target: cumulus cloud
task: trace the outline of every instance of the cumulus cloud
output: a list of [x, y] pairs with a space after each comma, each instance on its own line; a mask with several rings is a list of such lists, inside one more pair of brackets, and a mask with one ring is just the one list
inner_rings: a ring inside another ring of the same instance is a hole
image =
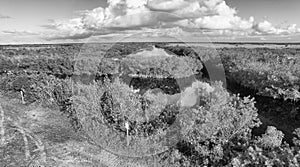
[[261, 34], [276, 35], [288, 35], [298, 33], [300, 32], [300, 29], [296, 27], [298, 26], [296, 24], [290, 25], [286, 28], [276, 28], [276, 27], [272, 25], [273, 24], [267, 21], [264, 21], [259, 23], [254, 27], [256, 31], [257, 30], [255, 33], [257, 34]]
[[[278, 35], [284, 35], [296, 33], [300, 33], [300, 29], [295, 25], [291, 25], [287, 27], [283, 28], [273, 26], [270, 22], [266, 21], [257, 23], [253, 17], [247, 19], [239, 17], [236, 10], [226, 4], [225, 0], [108, 0], [108, 7], [104, 8], [100, 7], [82, 12], [80, 17], [71, 19], [66, 21], [56, 21], [49, 25], [43, 26], [54, 31], [45, 38], [52, 39], [75, 39], [86, 38], [94, 34], [103, 35], [113, 33], [125, 32], [129, 30], [135, 30], [138, 32], [148, 30], [153, 31], [153, 36], [163, 36], [167, 35], [184, 34], [183, 31], [192, 32], [216, 36], [233, 35], [241, 36], [262, 35], [267, 35], [271, 34]], [[176, 33], [168, 33], [170, 29]]]
[[92, 32], [84, 28], [84, 25], [82, 21], [82, 18], [75, 18], [65, 22], [57, 22], [53, 24], [48, 26], [43, 26], [49, 29], [55, 29], [57, 33], [53, 34], [51, 33], [45, 34], [45, 37], [49, 39], [63, 39], [67, 38], [72, 39], [80, 39], [89, 37], [92, 33]]
[[140, 36], [147, 37], [179, 37], [187, 35], [187, 32], [186, 32], [182, 29], [178, 27], [174, 27], [170, 28], [166, 28], [150, 29], [146, 28], [142, 30], [141, 30], [140, 34], [142, 35]]
[[170, 12], [175, 11], [181, 9], [183, 9], [189, 6], [190, 5], [188, 1], [182, 0], [159, 0], [153, 1], [155, 0], [151, 0], [149, 1], [148, 1], [147, 5], [150, 10], [157, 11], [166, 11]]

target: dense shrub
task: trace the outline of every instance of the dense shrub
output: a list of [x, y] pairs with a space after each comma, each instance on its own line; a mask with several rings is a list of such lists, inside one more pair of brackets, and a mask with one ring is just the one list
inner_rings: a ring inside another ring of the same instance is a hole
[[[66, 79], [60, 79], [54, 76], [45, 74], [43, 73], [39, 74], [35, 73], [33, 74], [29, 74], [22, 72], [24, 73], [11, 74], [6, 76], [2, 76], [0, 83], [1, 89], [7, 92], [15, 92], [19, 93], [20, 91], [24, 91], [24, 100], [29, 103], [34, 102], [40, 102], [44, 103], [48, 105], [52, 105], [57, 103], [61, 103], [62, 98], [57, 95], [59, 91], [60, 96], [67, 96], [70, 86], [70, 80]], [[68, 95], [70, 99], [70, 97], [72, 96]]]
[[[72, 97], [72, 104], [76, 115], [83, 128], [96, 143], [117, 154], [125, 156], [143, 156], [161, 153], [176, 146], [181, 147], [179, 150], [181, 157], [193, 164], [199, 164], [200, 160], [206, 159], [210, 161], [216, 161], [216, 157], [222, 158], [221, 154], [217, 156], [215, 150], [208, 150], [211, 148], [209, 143], [214, 143], [220, 147], [234, 137], [244, 133], [249, 133], [251, 129], [259, 124], [256, 111], [253, 100], [247, 98], [243, 99], [237, 96], [232, 96], [223, 88], [220, 83], [212, 85], [205, 83], [198, 82], [193, 84], [191, 88], [186, 88], [180, 95], [164, 95], [160, 93], [154, 94], [147, 92], [143, 95], [135, 94], [133, 90], [126, 85], [117, 80], [113, 83], [107, 82], [104, 85], [100, 83], [95, 83], [91, 85], [78, 85], [78, 91], [77, 95]], [[185, 103], [194, 95], [197, 101], [197, 105], [190, 105]], [[184, 151], [194, 150], [193, 158], [184, 154]], [[130, 123], [129, 134], [126, 133], [125, 122]], [[130, 144], [126, 143], [126, 135], [130, 137]], [[205, 150], [210, 152], [208, 156], [205, 152]]]
[[[195, 166], [231, 166], [238, 167], [267, 166], [299, 166], [300, 162], [300, 150], [299, 146], [292, 147], [284, 143], [280, 143], [277, 137], [281, 132], [271, 127], [261, 139], [260, 137], [256, 139], [252, 138], [250, 134], [246, 132], [238, 135], [225, 142], [222, 142], [217, 139], [211, 139], [201, 143], [201, 147], [199, 147], [198, 151], [192, 147], [193, 145], [186, 143], [182, 143], [178, 146], [160, 155], [161, 160], [160, 162], [161, 166], [188, 166], [186, 167]], [[267, 138], [272, 138], [276, 140], [263, 140]], [[268, 142], [267, 146], [265, 142]]]
[[[200, 144], [198, 151], [190, 143], [182, 142], [181, 144], [165, 153], [160, 155], [161, 160], [160, 162], [161, 166], [188, 166], [186, 167], [195, 166], [228, 166], [241, 167], [264, 166], [290, 166], [295, 167], [300, 165], [300, 155], [299, 138], [295, 138], [294, 142], [295, 146], [290, 146], [287, 144], [282, 142], [283, 134], [274, 127], [268, 127], [266, 133], [262, 135], [262, 137], [253, 138], [250, 133], [245, 131], [233, 137], [227, 141], [221, 142], [218, 138], [206, 140]], [[297, 135], [298, 130], [294, 131]]]
[[[177, 107], [173, 106], [165, 107], [165, 104], [150, 95], [146, 97], [134, 93], [132, 89], [116, 80], [115, 82], [111, 83], [109, 81], [105, 81], [104, 85], [100, 83], [95, 83], [91, 85], [76, 85], [77, 88], [76, 95], [72, 97], [73, 109], [83, 128], [92, 139], [98, 144], [110, 150], [111, 151], [124, 156], [140, 156], [156, 154], [167, 149], [172, 142], [166, 135], [170, 134], [169, 130], [165, 130], [163, 129], [168, 128], [174, 123]], [[125, 121], [130, 124], [129, 134], [130, 140], [130, 145], [127, 145], [125, 140], [126, 136]], [[171, 135], [177, 135], [175, 133]]]
[[146, 48], [151, 48], [152, 43], [137, 43], [132, 42], [128, 43], [117, 43], [111, 46], [107, 49], [105, 54], [104, 57], [107, 58], [123, 58], [127, 55], [131, 54]]
[[230, 49], [223, 49], [219, 50], [228, 77], [233, 79], [242, 85], [251, 89], [257, 90], [257, 94], [270, 97], [288, 100], [298, 100], [300, 97], [300, 87], [299, 83], [300, 75], [300, 69], [299, 65], [300, 61], [299, 56], [299, 52], [295, 50], [291, 49], [287, 50], [281, 49], [276, 49], [258, 48], [254, 49], [238, 48], [232, 48]]
[[119, 70], [119, 66], [120, 62], [118, 62], [112, 59], [107, 58], [103, 58], [103, 60], [102, 58], [99, 64], [98, 69], [97, 71], [99, 75], [113, 74], [120, 73], [122, 72], [120, 71]]
[[178, 147], [174, 150], [178, 157], [175, 159], [168, 159], [172, 157], [167, 158], [170, 163], [174, 163], [178, 166], [206, 166], [204, 165], [222, 166], [228, 164], [228, 159], [230, 159], [230, 155], [228, 155], [226, 145], [232, 140], [238, 136], [249, 136], [252, 128], [259, 125], [259, 121], [257, 117], [257, 111], [254, 105], [254, 101], [248, 98], [243, 99], [237, 96], [231, 96], [223, 91], [220, 87], [216, 87], [211, 96], [215, 98], [203, 99], [207, 103], [204, 106], [192, 109], [182, 113], [190, 113], [180, 118], [181, 124], [184, 124], [185, 130], [182, 130], [183, 134], [183, 141], [176, 146]]
[[122, 60], [121, 65], [124, 68], [121, 70], [125, 72], [123, 73], [128, 73], [133, 75], [144, 76], [148, 76], [164, 78], [182, 78], [187, 77], [193, 75], [199, 74], [202, 68], [202, 64], [199, 60], [188, 57], [179, 57], [173, 56], [175, 57], [159, 58], [155, 57], [145, 58], [126, 58]]
[[30, 57], [25, 56], [21, 58], [11, 57], [13, 58], [4, 57], [0, 58], [0, 73], [6, 73], [10, 71], [10, 73], [14, 73], [25, 72], [29, 74], [38, 73], [44, 73], [49, 75], [53, 75], [60, 78], [66, 78], [67, 76], [71, 76], [73, 73], [73, 63], [71, 59], [67, 58], [51, 58], [43, 56], [40, 56]]
[[[273, 127], [268, 127], [266, 133], [257, 138], [251, 134], [252, 128], [259, 125], [254, 100], [247, 97], [243, 98], [236, 95], [231, 95], [218, 83], [212, 83], [196, 82], [186, 88], [176, 86], [176, 82], [181, 78], [203, 72], [202, 62], [209, 61], [216, 56], [210, 49], [200, 53], [188, 47], [158, 46], [178, 55], [173, 57], [158, 59], [139, 59], [127, 57], [122, 61], [114, 58], [121, 58], [145, 48], [149, 44], [122, 44], [112, 48], [105, 54], [103, 48], [86, 48], [85, 57], [76, 58], [75, 71], [82, 73], [95, 73], [100, 76], [109, 74], [124, 73], [140, 74], [147, 76], [159, 76], [170, 77], [162, 81], [150, 79], [145, 81], [140, 78], [134, 78], [130, 84], [136, 88], [144, 87], [143, 93], [134, 93], [133, 88], [116, 79], [96, 82], [94, 77], [89, 84], [74, 83], [69, 77], [74, 74], [74, 62], [71, 57], [79, 51], [78, 46], [69, 45], [53, 48], [27, 50], [29, 49], [8, 49], [0, 51], [0, 82], [1, 90], [17, 93], [19, 99], [20, 91], [24, 92], [26, 102], [41, 102], [45, 104], [59, 106], [61, 111], [67, 113], [75, 128], [83, 130], [97, 144], [117, 155], [139, 157], [154, 155], [159, 158], [160, 166], [250, 166], [299, 166], [300, 158], [300, 134], [299, 129], [295, 130], [293, 145], [283, 143], [283, 133]], [[247, 88], [256, 90], [257, 95], [269, 96], [289, 100], [299, 100], [299, 51], [292, 49], [288, 50], [280, 49], [234, 49], [220, 49], [219, 52], [223, 60], [228, 78], [231, 78]], [[269, 108], [276, 110], [276, 106], [264, 106], [263, 110]], [[98, 55], [92, 51], [100, 51], [102, 55]], [[125, 128], [125, 123], [129, 123], [129, 128]]]
[[14, 65], [11, 59], [7, 57], [0, 55], [0, 75], [4, 73], [8, 73], [7, 72], [16, 68], [16, 65]]
[[286, 144], [281, 142], [283, 136], [282, 132], [278, 131], [275, 127], [268, 127], [268, 128], [265, 134], [257, 139], [253, 140], [249, 140], [246, 149], [239, 153], [236, 157], [232, 159], [231, 164], [234, 166], [295, 166], [295, 167], [300, 165], [300, 150], [299, 146], [292, 147]]

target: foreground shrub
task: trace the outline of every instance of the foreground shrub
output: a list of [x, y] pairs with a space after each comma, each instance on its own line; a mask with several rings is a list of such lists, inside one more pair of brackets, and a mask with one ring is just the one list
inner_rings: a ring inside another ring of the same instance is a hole
[[226, 144], [237, 136], [244, 135], [246, 136], [250, 134], [252, 128], [259, 125], [259, 121], [257, 117], [257, 111], [254, 105], [254, 101], [248, 98], [243, 99], [237, 96], [231, 96], [227, 95], [227, 99], [225, 103], [220, 103], [221, 99], [215, 100], [211, 100], [206, 107], [199, 107], [186, 112], [190, 113], [185, 116], [180, 117], [181, 122], [188, 129], [181, 131], [186, 133], [183, 134], [183, 140], [177, 147], [181, 155], [177, 161], [184, 163], [180, 165], [189, 164], [186, 166], [194, 166], [213, 165], [220, 166], [230, 162], [226, 159], [231, 157], [227, 153]]
[[[176, 106], [169, 105], [171, 106], [166, 107], [154, 98], [139, 95], [134, 93], [132, 89], [116, 80], [115, 82], [111, 84], [107, 81], [103, 84], [99, 83], [95, 83], [91, 85], [77, 85], [78, 88], [77, 95], [72, 97], [73, 107], [77, 117], [83, 128], [92, 139], [98, 144], [117, 154], [125, 156], [142, 156], [156, 154], [168, 149], [168, 145], [172, 145], [173, 139], [165, 136], [173, 136], [177, 133], [171, 134], [172, 131], [176, 132], [176, 127], [170, 128], [174, 121], [177, 111]], [[129, 122], [130, 126], [128, 130], [128, 134], [126, 133], [125, 122]], [[130, 138], [130, 143], [126, 140], [127, 136]], [[166, 130], [165, 131], [165, 127], [170, 129]]]
[[[196, 82], [189, 88], [185, 89], [182, 93], [175, 95], [166, 95], [161, 92], [154, 94], [148, 91], [143, 95], [135, 93], [131, 88], [117, 80], [114, 82], [96, 83], [89, 85], [77, 85], [78, 89], [76, 95], [72, 97], [72, 104], [75, 114], [83, 128], [92, 139], [98, 144], [114, 153], [124, 156], [130, 156], [137, 157], [158, 154], [166, 151], [172, 149], [178, 150], [180, 157], [186, 159], [190, 164], [201, 165], [204, 159], [208, 163], [222, 159], [224, 154], [222, 147], [230, 140], [236, 136], [245, 133], [250, 133], [252, 127], [256, 126], [260, 123], [257, 117], [257, 111], [254, 106], [254, 101], [248, 98], [243, 99], [237, 96], [232, 96], [223, 88], [221, 83], [210, 85], [206, 83]], [[191, 105], [186, 103], [191, 97], [195, 103]], [[130, 125], [128, 130], [125, 126], [126, 121]], [[190, 155], [184, 152], [192, 152]]]
[[282, 133], [273, 127], [268, 127], [267, 131], [262, 137], [252, 138], [250, 133], [246, 132], [239, 134], [225, 142], [221, 142], [217, 139], [210, 139], [201, 143], [200, 151], [196, 151], [195, 149], [191, 149], [187, 150], [187, 148], [195, 148], [190, 144], [184, 143], [171, 150], [160, 155], [161, 159], [160, 163], [164, 166], [226, 166], [241, 167], [264, 166], [289, 166], [296, 167], [300, 165], [300, 147], [295, 142], [295, 146], [290, 146], [285, 143], [281, 143]]
[[281, 143], [282, 136], [282, 132], [278, 131], [275, 127], [268, 127], [266, 133], [261, 137], [255, 140], [248, 140], [247, 148], [239, 152], [236, 157], [231, 160], [231, 165], [236, 167], [241, 166], [288, 166], [295, 167], [300, 165], [300, 150], [299, 146], [290, 146], [284, 143]]
[[198, 91], [199, 99], [198, 105], [191, 108], [187, 108], [177, 117], [180, 123], [182, 137], [180, 142], [170, 150], [160, 155], [161, 160], [160, 162], [162, 166], [223, 166], [231, 163], [232, 158], [236, 156], [235, 152], [245, 148], [248, 142], [251, 138], [251, 129], [259, 125], [260, 121], [257, 117], [257, 110], [254, 106], [254, 100], [247, 97], [243, 98], [235, 95], [230, 95], [221, 85], [221, 83], [210, 85], [208, 84], [198, 83], [187, 89], [190, 93], [192, 87]]

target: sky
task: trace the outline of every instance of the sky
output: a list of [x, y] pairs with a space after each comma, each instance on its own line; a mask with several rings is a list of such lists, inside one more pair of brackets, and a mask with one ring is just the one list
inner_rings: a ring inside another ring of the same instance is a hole
[[81, 42], [102, 42], [129, 41], [160, 41], [207, 42], [211, 41], [226, 42], [300, 42], [300, 1], [298, 0], [242, 0], [0, 0], [0, 44], [48, 43]]

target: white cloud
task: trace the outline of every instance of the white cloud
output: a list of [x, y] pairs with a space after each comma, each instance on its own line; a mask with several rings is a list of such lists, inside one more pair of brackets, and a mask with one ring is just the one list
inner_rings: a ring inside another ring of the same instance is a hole
[[[103, 34], [116, 33], [129, 30], [136, 30], [134, 31], [149, 29], [159, 29], [152, 35], [155, 36], [160, 34], [164, 37], [168, 32], [163, 30], [176, 26], [175, 31], [182, 30], [197, 31], [202, 34], [206, 34], [215, 36], [230, 35], [240, 36], [259, 35], [270, 35], [268, 34], [284, 35], [296, 33], [300, 33], [300, 29], [294, 24], [284, 28], [279, 28], [274, 26], [269, 22], [267, 21], [256, 23], [253, 17], [246, 19], [239, 17], [236, 10], [226, 4], [225, 0], [108, 0], [108, 8], [97, 8], [83, 12], [81, 16], [67, 21], [61, 21], [57, 22], [47, 27], [54, 27], [53, 35], [48, 36], [47, 38], [61, 39], [66, 38], [85, 38], [93, 34]], [[202, 30], [210, 30], [204, 32]], [[170, 35], [177, 33], [169, 33]]]
[[276, 35], [288, 35], [298, 33], [300, 32], [300, 29], [296, 27], [298, 26], [295, 24], [289, 25], [288, 27], [284, 28], [276, 28], [276, 27], [272, 25], [273, 24], [267, 21], [264, 21], [259, 23], [255, 26], [255, 34], [259, 34]]
[[55, 33], [47, 33], [43, 35], [48, 39], [65, 39], [63, 38], [72, 39], [77, 39], [86, 38], [93, 34], [92, 33], [92, 32], [88, 30], [84, 27], [84, 23], [82, 19], [83, 18], [75, 18], [63, 23], [62, 21], [58, 22], [56, 22], [51, 26], [55, 28]]
[[161, 29], [163, 28], [155, 29], [149, 29], [147, 28], [140, 31], [141, 35], [144, 37], [179, 37], [187, 35], [185, 34], [187, 33], [180, 28], [178, 27], [174, 27], [172, 28], [165, 28]]
[[268, 33], [266, 34], [276, 33], [277, 29], [269, 22], [267, 21], [263, 21], [265, 22], [258, 23], [256, 27], [256, 28], [258, 31], [258, 33]]
[[1, 32], [5, 34], [10, 34], [18, 36], [26, 36], [39, 35], [39, 33], [30, 31], [23, 30], [25, 31], [10, 30], [5, 30]]
[[235, 14], [237, 13], [235, 9], [231, 8], [223, 1], [215, 0], [211, 0], [213, 1], [206, 1], [207, 10], [214, 11], [215, 14], [196, 18], [191, 21], [192, 20], [182, 20], [178, 22], [179, 24], [180, 25], [192, 28], [205, 29], [224, 29], [243, 30], [250, 29], [253, 27], [254, 23], [254, 18], [250, 17], [248, 20], [240, 18]]
[[182, 0], [150, 0], [147, 4], [147, 5], [150, 10], [159, 11], [173, 11], [178, 10], [184, 8], [185, 8], [190, 5], [188, 1]]

